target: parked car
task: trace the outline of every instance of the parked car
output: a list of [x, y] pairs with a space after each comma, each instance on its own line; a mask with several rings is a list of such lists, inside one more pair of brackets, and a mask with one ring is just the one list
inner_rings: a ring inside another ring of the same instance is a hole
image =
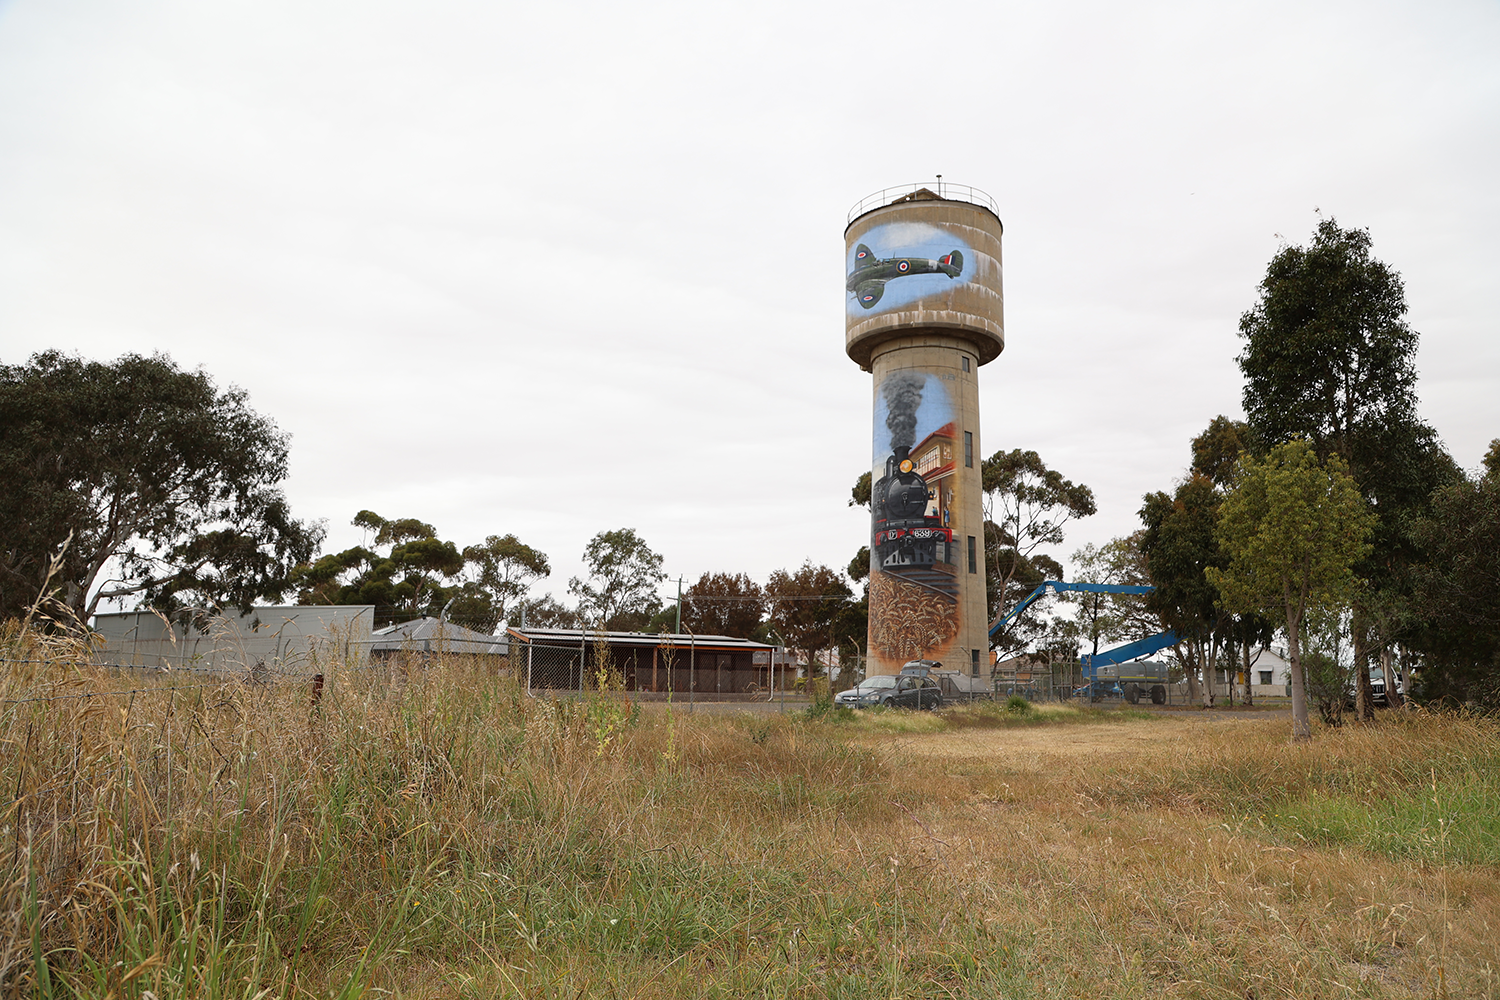
[[881, 675], [867, 678], [855, 687], [836, 695], [835, 704], [842, 707], [863, 708], [878, 705], [931, 710], [939, 708], [943, 703], [943, 695], [936, 681], [929, 676], [930, 666], [914, 667], [914, 664], [927, 664], [931, 661], [914, 661], [906, 665], [900, 675]]
[[[1378, 707], [1388, 707], [1389, 700], [1386, 690], [1386, 684], [1384, 676], [1378, 673], [1372, 673], [1371, 681], [1374, 704]], [[1397, 694], [1404, 697], [1404, 685], [1401, 675], [1397, 674], [1395, 680], [1395, 689]]]

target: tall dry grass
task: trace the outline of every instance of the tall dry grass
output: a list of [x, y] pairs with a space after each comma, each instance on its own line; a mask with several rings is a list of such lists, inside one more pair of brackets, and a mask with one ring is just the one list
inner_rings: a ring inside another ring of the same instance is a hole
[[[107, 997], [796, 997], [1497, 996], [1491, 933], [1500, 923], [1493, 869], [1458, 813], [1430, 831], [1438, 846], [1409, 857], [1357, 839], [1317, 842], [1258, 818], [1270, 804], [1311, 802], [1315, 792], [1363, 795], [1366, 751], [1385, 748], [1374, 782], [1388, 801], [1429, 786], [1440, 804], [1494, 753], [1496, 729], [1478, 720], [1430, 720], [1288, 748], [1276, 727], [1193, 730], [1167, 720], [1089, 714], [1017, 721], [1017, 713], [826, 720], [772, 716], [686, 717], [678, 707], [639, 708], [610, 688], [576, 701], [531, 700], [484, 665], [452, 658], [401, 674], [328, 659], [317, 705], [307, 681], [257, 685], [92, 672], [68, 650], [9, 633], [4, 642], [9, 670], [0, 686], [0, 867], [0, 986], [14, 995]], [[1008, 743], [1029, 726], [1140, 737], [1143, 749], [1031, 765]], [[937, 740], [959, 741], [960, 757], [931, 753]]]

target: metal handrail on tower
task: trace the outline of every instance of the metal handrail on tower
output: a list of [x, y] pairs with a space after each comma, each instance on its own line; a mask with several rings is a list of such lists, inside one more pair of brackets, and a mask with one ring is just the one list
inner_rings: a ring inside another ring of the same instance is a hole
[[881, 189], [863, 198], [850, 209], [846, 221], [846, 226], [860, 216], [881, 207], [908, 199], [919, 192], [926, 191], [941, 200], [965, 202], [984, 208], [999, 218], [999, 210], [997, 201], [986, 192], [971, 186], [946, 182], [939, 178], [934, 181], [914, 183]]

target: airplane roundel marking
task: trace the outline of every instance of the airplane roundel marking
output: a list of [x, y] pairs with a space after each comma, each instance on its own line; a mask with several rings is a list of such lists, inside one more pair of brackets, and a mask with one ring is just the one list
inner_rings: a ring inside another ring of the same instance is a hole
[[875, 296], [871, 294], [867, 294], [862, 297], [862, 301], [869, 301], [874, 300]]
[[865, 258], [869, 254], [865, 251], [862, 251], [856, 254], [857, 259], [861, 259]]
[[904, 272], [908, 270], [910, 266], [909, 262], [903, 259], [898, 265], [898, 270]]

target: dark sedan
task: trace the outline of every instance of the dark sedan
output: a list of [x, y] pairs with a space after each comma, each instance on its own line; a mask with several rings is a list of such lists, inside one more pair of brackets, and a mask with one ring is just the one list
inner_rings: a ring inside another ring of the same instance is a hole
[[931, 678], [906, 675], [881, 675], [868, 678], [852, 689], [839, 693], [835, 699], [835, 704], [843, 707], [860, 708], [878, 705], [919, 709], [936, 709], [942, 705], [942, 694], [937, 684]]

